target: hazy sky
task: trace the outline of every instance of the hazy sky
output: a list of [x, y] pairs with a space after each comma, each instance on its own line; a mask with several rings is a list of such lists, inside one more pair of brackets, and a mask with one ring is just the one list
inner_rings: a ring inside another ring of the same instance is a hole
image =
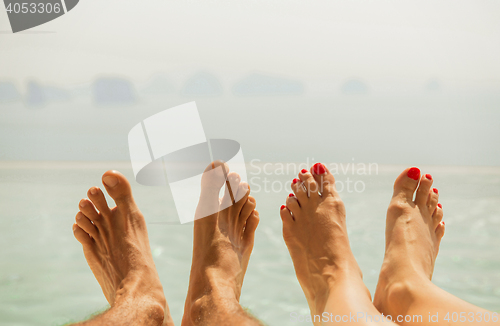
[[175, 75], [205, 69], [216, 72], [223, 78], [235, 78], [252, 71], [262, 71], [301, 79], [311, 84], [356, 76], [378, 83], [406, 80], [421, 83], [431, 78], [437, 78], [458, 89], [500, 88], [500, 2], [493, 0], [374, 1], [360, 0], [346, 1], [236, 0], [232, 1], [206, 0], [135, 1], [123, 0], [83, 0], [69, 13], [53, 21], [20, 34], [8, 34], [10, 28], [5, 10], [0, 10], [0, 52], [0, 78], [20, 82], [30, 78], [63, 86], [93, 80], [97, 74], [117, 74], [129, 77], [136, 81], [143, 81], [156, 72], [161, 71]]
[[[127, 132], [138, 122], [157, 112], [196, 99], [208, 138], [231, 138], [242, 143], [247, 159], [303, 162], [306, 158], [348, 162], [352, 160], [393, 164], [500, 165], [498, 142], [500, 133], [500, 1], [468, 0], [373, 1], [213, 0], [158, 0], [140, 1], [118, 0], [82, 0], [72, 11], [53, 21], [25, 32], [12, 35], [5, 10], [0, 10], [0, 81], [14, 82], [24, 95], [28, 79], [68, 89], [84, 89], [99, 76], [122, 76], [133, 82], [139, 94], [153, 74], [162, 73], [175, 85], [175, 91], [162, 99], [142, 96], [136, 104], [128, 107], [103, 108], [94, 106], [90, 94], [68, 102], [52, 103], [40, 108], [27, 107], [21, 99], [14, 103], [0, 103], [0, 160], [128, 160]], [[278, 76], [300, 90], [304, 84], [304, 94], [285, 96], [240, 96], [230, 92], [235, 83], [245, 79], [249, 83], [268, 80], [266, 76]], [[181, 89], [191, 75], [206, 70], [220, 88], [220, 94], [209, 98], [182, 95]], [[342, 84], [352, 78], [366, 83], [356, 87], [369, 89], [366, 95], [343, 95]], [[425, 92], [425, 85], [432, 81], [430, 88], [442, 89], [437, 92]], [[261, 72], [265, 77], [252, 78], [254, 72]]]

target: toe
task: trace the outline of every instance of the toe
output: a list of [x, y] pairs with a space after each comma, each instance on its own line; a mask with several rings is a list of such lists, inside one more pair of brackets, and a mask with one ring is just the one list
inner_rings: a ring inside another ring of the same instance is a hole
[[91, 220], [80, 211], [81, 212], [78, 212], [75, 218], [76, 222], [77, 225], [84, 231], [95, 239], [98, 235], [98, 231], [95, 225], [93, 224], [92, 224]]
[[427, 204], [429, 195], [429, 191], [432, 185], [433, 181], [432, 176], [429, 174], [425, 174], [427, 175], [422, 175], [420, 179], [420, 184], [417, 190], [415, 198], [415, 203], [420, 206], [424, 206]]
[[130, 210], [136, 210], [135, 202], [133, 198], [130, 184], [123, 174], [119, 172], [114, 170], [106, 171], [102, 177], [102, 181], [107, 191], [110, 196], [115, 202], [118, 207], [123, 207]]
[[300, 209], [300, 205], [296, 197], [292, 194], [291, 194], [287, 197], [286, 202], [286, 206], [291, 212], [295, 219], [300, 215], [299, 213]]
[[229, 168], [227, 164], [221, 161], [217, 160], [210, 163], [206, 168], [203, 174], [202, 179], [202, 189], [208, 189], [213, 188], [217, 193], [221, 189], [225, 182], [227, 178], [229, 172]]
[[315, 179], [314, 178], [311, 173], [301, 173], [300, 175], [299, 173], [299, 178], [301, 181], [305, 189], [306, 193], [309, 198], [314, 198], [319, 196], [319, 186]]
[[215, 161], [208, 165], [203, 174], [201, 180], [201, 188], [200, 197], [195, 215], [195, 220], [199, 220], [203, 218], [204, 223], [210, 223], [215, 225], [217, 220], [217, 213], [219, 212], [221, 203], [219, 200], [219, 194], [226, 181], [226, 177], [229, 170], [226, 164], [221, 161]]
[[427, 207], [431, 215], [435, 213], [436, 209], [438, 203], [439, 195], [437, 188], [432, 188], [428, 193]]
[[418, 184], [420, 176], [420, 170], [415, 167], [411, 167], [413, 168], [408, 168], [401, 173], [396, 180], [394, 186], [394, 193], [393, 197], [400, 197], [404, 199], [409, 202], [413, 201], [413, 196]]
[[259, 214], [255, 209], [251, 214], [249, 218], [247, 219], [244, 231], [243, 237], [244, 241], [248, 244], [253, 243], [254, 239], [255, 232], [260, 220], [259, 218]]
[[97, 211], [93, 203], [88, 199], [82, 199], [79, 203], [79, 208], [82, 213], [91, 221], [95, 223], [100, 223], [102, 219], [102, 217]]
[[91, 245], [93, 240], [90, 237], [88, 233], [87, 233], [75, 223], [74, 225], [73, 223], [73, 232], [76, 239], [84, 246], [89, 246]]
[[441, 223], [444, 215], [443, 209], [441, 204], [437, 204], [437, 206], [434, 211], [433, 216], [434, 226], [436, 226]]
[[248, 197], [250, 193], [250, 189], [248, 184], [244, 182], [240, 183], [236, 189], [238, 190], [233, 192], [233, 193], [235, 197], [235, 202], [234, 206], [235, 210], [239, 212], [247, 200]]
[[436, 228], [435, 233], [439, 244], [444, 235], [445, 231], [445, 222], [443, 221], [441, 221]]
[[250, 217], [256, 206], [256, 201], [254, 197], [250, 196], [249, 196], [247, 200], [243, 206], [239, 215], [238, 222], [238, 231], [241, 232], [245, 226], [246, 223], [248, 218]]
[[294, 178], [296, 179], [293, 179], [291, 184], [291, 188], [295, 195], [298, 201], [302, 203], [303, 204], [307, 203], [308, 199], [308, 196], [305, 188], [300, 180], [301, 179]]
[[337, 194], [335, 187], [335, 178], [326, 167], [326, 166], [321, 163], [316, 163], [311, 169], [312, 175], [319, 186], [319, 192], [324, 196], [333, 196]]
[[230, 206], [235, 203], [236, 203], [237, 199], [238, 188], [241, 180], [240, 176], [236, 173], [232, 172], [228, 174], [227, 179], [225, 190], [222, 200], [221, 205], [221, 210], [226, 208]]
[[105, 216], [109, 216], [110, 214], [110, 210], [109, 208], [106, 200], [104, 194], [100, 188], [96, 187], [91, 187], [87, 193], [88, 198], [91, 200], [95, 208], [101, 212], [101, 214]]
[[280, 209], [280, 215], [284, 224], [284, 225], [288, 225], [289, 223], [294, 221], [294, 219], [291, 214], [290, 210], [284, 205], [282, 205]]

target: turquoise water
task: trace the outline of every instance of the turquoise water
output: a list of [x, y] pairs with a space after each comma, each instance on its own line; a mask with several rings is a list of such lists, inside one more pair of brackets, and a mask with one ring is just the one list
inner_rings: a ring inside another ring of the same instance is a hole
[[[85, 262], [79, 243], [73, 237], [71, 228], [79, 201], [90, 186], [100, 185], [100, 176], [106, 169], [117, 169], [132, 179], [130, 166], [126, 163], [15, 163], [1, 162], [0, 168], [0, 324], [5, 326], [58, 325], [84, 318], [96, 311], [104, 309], [107, 303]], [[440, 192], [440, 201], [444, 207], [447, 230], [436, 266], [434, 282], [448, 291], [479, 306], [493, 310], [500, 310], [500, 172], [500, 168], [431, 167], [421, 167], [425, 173], [431, 173]], [[255, 247], [244, 284], [241, 302], [268, 325], [290, 325], [290, 313], [307, 314], [307, 305], [294, 274], [293, 266], [281, 235], [281, 221], [278, 214], [279, 208], [289, 191], [279, 186], [295, 177], [293, 173], [265, 175], [256, 173], [259, 168], [249, 166], [249, 179], [261, 218], [261, 223], [257, 231]], [[147, 220], [153, 254], [175, 322], [180, 325], [190, 268], [192, 235], [192, 224], [179, 225], [168, 189], [144, 187], [133, 182], [133, 188], [136, 199]], [[348, 177], [364, 184], [364, 190], [360, 192], [344, 190], [341, 195], [347, 207], [350, 238], [354, 253], [363, 271], [368, 289], [374, 291], [383, 254], [385, 211], [391, 195], [393, 180], [404, 167], [380, 166], [377, 173], [366, 175], [343, 173], [336, 178], [345, 183]], [[264, 176], [274, 183], [276, 192], [264, 190]]]

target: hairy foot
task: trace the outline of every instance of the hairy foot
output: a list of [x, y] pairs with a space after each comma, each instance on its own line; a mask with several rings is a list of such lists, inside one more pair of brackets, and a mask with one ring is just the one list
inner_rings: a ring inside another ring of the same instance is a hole
[[445, 231], [442, 206], [438, 202], [438, 189], [431, 188], [433, 181], [432, 176], [428, 174], [421, 176], [419, 168], [408, 168], [399, 175], [394, 184], [394, 193], [387, 212], [386, 231], [386, 246], [385, 255], [374, 299], [374, 303], [378, 310], [386, 314], [394, 315], [403, 311], [412, 299], [410, 293], [410, 288], [423, 285], [431, 280], [440, 243]]
[[73, 226], [74, 236], [82, 244], [85, 257], [107, 300], [112, 307], [125, 301], [137, 302], [137, 313], [143, 313], [150, 318], [163, 322], [165, 316], [165, 324], [170, 324], [171, 320], [167, 305], [151, 253], [145, 221], [143, 216], [137, 207], [132, 196], [130, 184], [123, 175], [116, 171], [108, 171], [103, 175], [102, 180], [107, 192], [116, 203], [116, 207], [109, 209], [103, 192], [97, 187], [90, 188], [87, 194], [89, 199], [82, 199], [79, 204], [79, 211], [76, 216], [76, 222]]
[[[248, 184], [241, 182], [239, 175], [235, 173], [226, 174], [229, 170], [226, 164], [217, 161], [207, 168], [202, 178], [202, 188], [194, 225], [193, 256], [189, 288], [186, 300], [182, 325], [232, 325], [230, 319], [223, 317], [232, 314], [244, 313], [239, 304], [239, 300], [244, 277], [253, 247], [255, 231], [259, 222], [259, 215], [255, 209], [256, 203], [255, 199], [251, 197]], [[226, 189], [221, 202], [219, 199], [219, 191], [226, 184]], [[203, 212], [217, 212], [208, 216], [204, 216]], [[218, 212], [218, 207], [229, 207]]]
[[283, 223], [283, 236], [293, 261], [296, 275], [304, 292], [312, 314], [323, 314], [328, 299], [333, 288], [346, 285], [365, 296], [369, 297], [369, 293], [362, 281], [362, 273], [351, 251], [346, 226], [346, 218], [345, 207], [336, 190], [334, 177], [323, 164], [317, 163], [308, 171], [304, 169], [299, 175], [299, 179], [294, 179], [291, 186], [294, 193], [289, 195], [280, 212]]

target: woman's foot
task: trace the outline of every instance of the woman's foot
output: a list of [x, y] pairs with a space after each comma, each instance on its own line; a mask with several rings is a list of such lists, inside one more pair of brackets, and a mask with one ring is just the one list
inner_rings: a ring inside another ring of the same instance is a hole
[[88, 199], [82, 199], [79, 204], [79, 211], [76, 217], [76, 222], [73, 226], [74, 237], [82, 244], [85, 257], [89, 266], [100, 285], [107, 300], [112, 307], [126, 301], [137, 300], [137, 314], [141, 313], [150, 318], [163, 321], [165, 316], [165, 324], [172, 324], [167, 305], [151, 253], [145, 221], [143, 216], [137, 207], [132, 196], [130, 185], [124, 176], [116, 171], [108, 171], [103, 175], [102, 180], [107, 192], [115, 202], [117, 206], [110, 209], [107, 204], [104, 194], [98, 187], [91, 187], [87, 193]]
[[[253, 247], [255, 231], [259, 222], [259, 215], [255, 209], [256, 203], [255, 199], [249, 195], [250, 191], [248, 184], [241, 182], [239, 175], [235, 173], [229, 173], [227, 165], [220, 162], [214, 162], [206, 171], [202, 178], [202, 188], [196, 218], [194, 223], [193, 256], [189, 287], [182, 325], [235, 325], [252, 318], [245, 315], [238, 302], [240, 297], [243, 281]], [[219, 199], [219, 192], [222, 186], [229, 184], [220, 203]], [[205, 212], [214, 212], [218, 213], [205, 216]], [[217, 207], [229, 207], [218, 212]]]
[[304, 169], [299, 175], [299, 179], [294, 179], [291, 186], [294, 194], [290, 194], [280, 212], [283, 223], [283, 236], [293, 261], [297, 277], [307, 299], [312, 314], [322, 315], [333, 291], [338, 291], [342, 297], [348, 292], [361, 297], [371, 305], [370, 295], [362, 281], [362, 273], [351, 251], [346, 226], [346, 217], [345, 208], [335, 188], [335, 179], [322, 163], [317, 163], [308, 171]]
[[421, 176], [419, 168], [408, 168], [399, 175], [394, 184], [394, 193], [387, 213], [386, 230], [386, 251], [374, 299], [374, 303], [378, 310], [385, 314], [398, 315], [408, 307], [412, 299], [411, 293], [413, 288], [420, 287], [429, 283], [432, 277], [435, 262], [439, 249], [440, 242], [444, 234], [445, 229], [442, 206], [438, 202], [438, 190], [432, 187], [432, 176], [428, 174]]

